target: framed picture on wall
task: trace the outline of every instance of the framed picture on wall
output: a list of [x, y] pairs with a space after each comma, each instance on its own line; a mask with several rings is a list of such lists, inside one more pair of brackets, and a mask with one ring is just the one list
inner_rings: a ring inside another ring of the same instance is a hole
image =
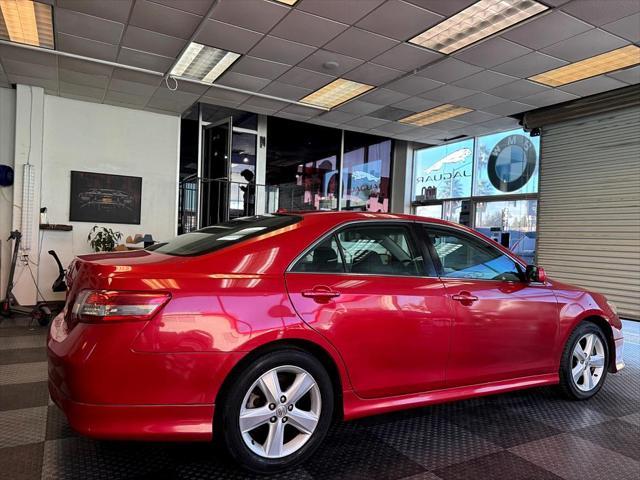
[[141, 212], [141, 201], [142, 177], [137, 177], [75, 171], [71, 171], [70, 206], [70, 221], [133, 224], [140, 224]]

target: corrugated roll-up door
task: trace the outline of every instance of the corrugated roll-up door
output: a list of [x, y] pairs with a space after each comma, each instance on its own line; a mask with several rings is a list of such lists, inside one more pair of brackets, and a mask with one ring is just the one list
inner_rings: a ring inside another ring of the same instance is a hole
[[547, 126], [542, 128], [537, 247], [538, 262], [552, 278], [603, 293], [618, 306], [620, 316], [640, 320], [640, 107], [625, 109]]

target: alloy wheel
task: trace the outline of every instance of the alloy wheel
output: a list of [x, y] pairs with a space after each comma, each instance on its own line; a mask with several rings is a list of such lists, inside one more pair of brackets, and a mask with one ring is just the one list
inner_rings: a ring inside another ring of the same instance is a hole
[[320, 390], [313, 376], [303, 369], [292, 364], [274, 368], [260, 376], [250, 387], [244, 397], [239, 414], [239, 427], [245, 445], [256, 454], [264, 458], [281, 458], [292, 454], [304, 446], [312, 436], [320, 419], [322, 404]]
[[571, 362], [571, 375], [575, 386], [580, 390], [584, 392], [588, 392], [594, 389], [599, 383], [602, 377], [605, 366], [605, 348], [599, 336], [593, 333], [587, 333], [580, 338], [576, 343], [573, 350]]

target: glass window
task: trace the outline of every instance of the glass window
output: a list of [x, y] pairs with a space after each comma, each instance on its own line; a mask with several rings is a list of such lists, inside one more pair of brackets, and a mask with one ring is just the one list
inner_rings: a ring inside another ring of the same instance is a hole
[[234, 131], [232, 135], [231, 172], [230, 197], [230, 218], [234, 218], [242, 216], [250, 216], [255, 214], [255, 200], [256, 194], [255, 177], [256, 155], [256, 142], [257, 136], [251, 133], [239, 132]]
[[422, 257], [416, 256], [412, 247], [408, 229], [401, 226], [357, 226], [348, 228], [338, 233], [338, 241], [344, 255], [347, 272], [356, 273], [394, 275], [421, 275], [423, 270], [423, 262]]
[[341, 204], [343, 209], [379, 212], [389, 212], [390, 170], [393, 141], [382, 137], [354, 132], [344, 131], [343, 184]]
[[430, 205], [418, 206], [415, 209], [416, 215], [420, 216], [440, 219], [442, 218], [443, 206], [442, 204], [438, 204], [434, 205]]
[[441, 265], [441, 276], [448, 278], [479, 279], [507, 281], [521, 281], [521, 271], [516, 263], [510, 258], [491, 245], [473, 237], [455, 232], [442, 230], [434, 230], [429, 232], [429, 236]]
[[314, 248], [295, 264], [291, 271], [298, 272], [333, 273], [345, 272], [340, 251], [334, 234], [330, 237], [322, 242]]
[[155, 245], [148, 249], [158, 252], [171, 255], [184, 256], [202, 255], [243, 241], [263, 234], [275, 231], [300, 221], [302, 217], [291, 215], [263, 215], [251, 217], [242, 217], [179, 236], [168, 242]]
[[474, 143], [472, 138], [461, 142], [423, 149], [416, 151], [415, 156], [413, 183], [413, 201], [420, 202], [437, 199], [445, 199], [467, 197], [471, 195], [472, 164]]
[[536, 193], [538, 189], [538, 164], [540, 144], [540, 137], [530, 137], [528, 133], [520, 129], [512, 131], [505, 132], [479, 137], [477, 141], [477, 147], [474, 165], [474, 195], [479, 196], [532, 193]]

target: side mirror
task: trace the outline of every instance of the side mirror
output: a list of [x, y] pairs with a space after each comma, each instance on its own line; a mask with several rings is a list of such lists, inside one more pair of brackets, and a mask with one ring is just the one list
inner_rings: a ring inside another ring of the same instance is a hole
[[535, 282], [544, 283], [547, 279], [546, 274], [543, 268], [533, 265], [527, 265], [526, 270], [526, 276], [527, 280], [531, 282]]

